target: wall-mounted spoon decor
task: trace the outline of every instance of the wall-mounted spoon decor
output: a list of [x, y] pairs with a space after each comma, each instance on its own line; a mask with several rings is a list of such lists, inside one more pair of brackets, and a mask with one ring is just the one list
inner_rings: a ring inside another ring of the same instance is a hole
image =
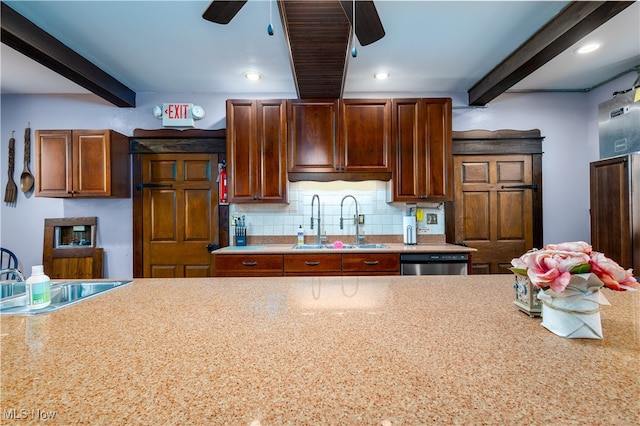
[[34, 177], [29, 168], [30, 158], [30, 131], [31, 133], [30, 122], [25, 130], [24, 139], [24, 166], [23, 171], [21, 175], [20, 184], [21, 190], [25, 193], [29, 191], [33, 188], [34, 182]]

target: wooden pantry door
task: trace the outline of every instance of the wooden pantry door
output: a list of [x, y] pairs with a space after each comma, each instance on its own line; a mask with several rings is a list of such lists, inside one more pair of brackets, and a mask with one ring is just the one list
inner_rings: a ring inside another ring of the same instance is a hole
[[456, 241], [462, 241], [471, 247], [479, 250], [472, 255], [473, 273], [501, 273], [510, 272], [508, 268], [512, 259], [521, 255], [533, 247], [533, 199], [532, 160], [530, 155], [470, 155], [454, 157], [454, 169], [456, 217], [456, 228], [459, 233]]
[[207, 249], [207, 244], [219, 242], [218, 219], [218, 197], [217, 172], [218, 154], [146, 154], [141, 156], [141, 181], [143, 227], [143, 265], [144, 277], [158, 278], [203, 277], [211, 276], [213, 269], [213, 257]]
[[544, 139], [538, 129], [526, 130], [497, 130], [452, 131], [452, 150], [454, 157], [454, 200], [446, 203], [445, 214], [446, 237], [448, 242], [463, 243], [479, 250], [472, 254], [472, 274], [501, 273], [511, 273], [508, 268], [512, 259], [535, 247], [540, 248], [543, 242], [542, 197], [542, 143]]

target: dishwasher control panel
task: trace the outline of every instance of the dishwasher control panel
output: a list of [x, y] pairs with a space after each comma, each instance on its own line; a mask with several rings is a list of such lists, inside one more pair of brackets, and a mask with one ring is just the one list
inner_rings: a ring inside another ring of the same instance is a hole
[[468, 253], [423, 253], [419, 254], [401, 254], [401, 262], [415, 263], [432, 262], [467, 262], [469, 258]]
[[401, 275], [466, 275], [468, 272], [468, 265], [469, 257], [468, 253], [422, 253], [418, 254], [403, 254], [400, 256], [401, 270]]

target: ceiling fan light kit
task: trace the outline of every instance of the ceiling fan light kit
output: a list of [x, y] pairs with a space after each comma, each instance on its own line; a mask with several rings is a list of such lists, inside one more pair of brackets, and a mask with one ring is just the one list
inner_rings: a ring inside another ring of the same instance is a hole
[[274, 34], [274, 32], [272, 24], [272, 0], [269, 0], [269, 23], [267, 27], [267, 32], [269, 36], [273, 36]]
[[356, 18], [356, 8], [355, 10], [356, 1], [354, 0], [353, 3], [353, 14], [352, 37], [352, 42], [353, 44], [351, 52], [351, 56], [355, 58], [356, 56], [357, 58], [357, 50], [355, 44], [355, 38]]
[[[379, 40], [386, 35], [374, 2], [370, 0], [309, 0], [307, 1], [279, 1], [277, 4], [280, 14], [284, 38], [290, 53], [291, 63], [296, 82], [296, 90], [300, 98], [333, 97], [338, 98], [342, 96], [344, 84], [344, 73], [349, 55], [355, 59], [358, 54], [358, 44], [364, 47]], [[202, 16], [206, 20], [219, 24], [228, 24], [248, 1], [220, 0], [212, 0]], [[269, 0], [269, 22], [266, 29], [269, 36], [274, 35], [275, 30], [272, 19], [273, 0]], [[322, 79], [309, 78], [305, 79], [297, 78], [308, 73], [324, 75]], [[245, 77], [253, 81], [259, 81], [259, 77], [245, 73]], [[248, 7], [254, 7], [258, 10], [260, 2], [251, 2]]]

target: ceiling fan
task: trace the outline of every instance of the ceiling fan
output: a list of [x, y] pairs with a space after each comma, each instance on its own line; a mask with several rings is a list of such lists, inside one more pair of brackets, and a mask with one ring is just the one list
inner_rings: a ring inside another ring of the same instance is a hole
[[[356, 35], [361, 45], [364, 46], [375, 42], [384, 37], [385, 32], [373, 1], [357, 0], [355, 4], [356, 23], [355, 30]], [[233, 1], [221, 0], [213, 0], [203, 14], [203, 18], [209, 21], [220, 24], [228, 24], [244, 5], [248, 0]], [[348, 0], [339, 2], [349, 22], [353, 25], [353, 1]]]

